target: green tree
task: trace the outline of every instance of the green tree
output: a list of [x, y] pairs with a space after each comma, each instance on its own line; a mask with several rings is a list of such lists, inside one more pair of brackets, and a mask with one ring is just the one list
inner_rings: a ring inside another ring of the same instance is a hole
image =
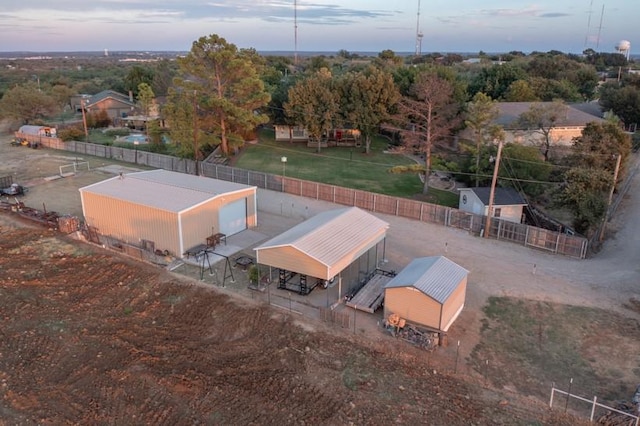
[[593, 168], [607, 171], [610, 175], [614, 174], [617, 155], [621, 157], [620, 167], [618, 173], [618, 181], [623, 180], [626, 174], [626, 166], [632, 150], [631, 137], [615, 124], [610, 122], [600, 123], [593, 122], [587, 124], [583, 130], [581, 136], [574, 139], [570, 161], [573, 165], [585, 168]]
[[621, 86], [617, 83], [606, 83], [599, 89], [600, 96], [599, 103], [605, 111], [612, 110], [624, 123], [627, 126], [640, 123], [640, 89], [633, 86], [624, 84]]
[[497, 118], [499, 113], [497, 105], [491, 98], [483, 93], [477, 92], [472, 101], [467, 104], [465, 124], [472, 132], [476, 150], [475, 154], [476, 158], [475, 168], [476, 178], [476, 187], [479, 187], [479, 179], [480, 160], [482, 153], [482, 148], [494, 140], [504, 138], [502, 126], [498, 125], [494, 123]]
[[545, 187], [537, 182], [545, 182], [549, 181], [552, 170], [552, 166], [549, 162], [545, 162], [537, 148], [516, 143], [505, 144], [502, 155], [502, 160], [500, 164], [500, 176], [510, 178], [501, 182], [506, 186], [510, 186], [527, 195], [532, 197], [540, 195], [545, 191]]
[[[252, 49], [239, 49], [218, 35], [209, 35], [194, 42], [188, 55], [178, 59], [180, 77], [176, 79], [176, 94], [181, 93], [185, 96], [195, 98], [195, 111], [197, 111], [197, 126], [196, 133], [202, 132], [211, 136], [203, 141], [214, 146], [219, 144], [224, 155], [230, 155], [230, 149], [243, 145], [245, 136], [257, 126], [268, 121], [267, 116], [256, 112], [268, 104], [270, 96], [266, 91], [260, 76], [265, 61]], [[211, 146], [202, 145], [203, 149], [207, 149]]]
[[306, 129], [312, 141], [317, 142], [317, 152], [321, 152], [321, 138], [337, 125], [340, 108], [339, 97], [332, 75], [328, 69], [323, 68], [318, 71], [299, 81], [288, 91], [288, 100], [284, 105], [287, 116]]
[[510, 85], [517, 80], [527, 80], [527, 74], [524, 69], [517, 65], [511, 63], [507, 63], [483, 68], [479, 74], [474, 79], [470, 85], [468, 93], [472, 96], [478, 92], [482, 92], [496, 100], [503, 100]]
[[398, 106], [398, 113], [395, 117], [395, 121], [400, 125], [394, 128], [402, 137], [405, 147], [424, 153], [425, 157], [424, 169], [425, 175], [423, 190], [423, 194], [429, 194], [429, 180], [431, 169], [433, 144], [445, 142], [451, 135], [452, 129], [458, 126], [460, 105], [454, 100], [454, 89], [451, 83], [433, 73], [425, 72], [419, 74], [410, 92], [411, 96], [406, 96], [402, 98]]
[[155, 95], [150, 85], [146, 83], [140, 83], [137, 89], [138, 96], [137, 98], [139, 106], [144, 115], [148, 117], [155, 98]]
[[45, 118], [53, 115], [60, 111], [61, 107], [54, 97], [38, 89], [37, 85], [33, 83], [15, 86], [6, 91], [0, 102], [0, 110], [5, 118], [15, 120], [25, 124], [29, 124], [36, 120]]
[[361, 132], [365, 142], [365, 153], [370, 154], [371, 138], [378, 130], [381, 124], [388, 121], [392, 109], [399, 100], [400, 96], [396, 88], [391, 75], [374, 67], [369, 67], [365, 72], [347, 73], [340, 82], [340, 97], [341, 112], [345, 121]]
[[138, 98], [138, 92], [140, 84], [144, 83], [150, 86], [153, 84], [154, 78], [154, 73], [152, 69], [138, 65], [136, 65], [131, 68], [127, 74], [124, 79], [124, 87], [127, 92], [131, 91], [134, 98]]
[[551, 136], [552, 131], [567, 114], [568, 106], [561, 101], [555, 101], [551, 103], [533, 103], [530, 108], [519, 116], [518, 121], [520, 125], [542, 135], [542, 150], [545, 160], [547, 162], [552, 141]]
[[555, 201], [564, 207], [570, 209], [573, 214], [573, 226], [579, 233], [588, 235], [595, 225], [600, 224], [606, 212], [607, 204], [607, 194], [612, 184], [613, 178], [611, 174], [604, 170], [596, 168], [578, 167], [574, 167], [565, 172], [565, 179], [566, 183], [555, 197]]
[[535, 92], [528, 82], [524, 80], [518, 80], [511, 83], [508, 88], [504, 96], [504, 100], [508, 102], [528, 102], [539, 101], [540, 99]]
[[556, 197], [556, 202], [571, 210], [574, 216], [574, 225], [578, 232], [588, 234], [595, 226], [600, 224], [606, 213], [609, 194], [612, 188], [617, 182], [613, 182], [617, 160], [620, 155], [620, 167], [618, 173], [618, 182], [624, 179], [626, 172], [626, 164], [631, 152], [631, 142], [629, 136], [613, 123], [589, 123], [583, 131], [581, 136], [575, 139], [572, 148], [572, 154], [568, 161], [572, 167], [565, 175], [565, 185]]

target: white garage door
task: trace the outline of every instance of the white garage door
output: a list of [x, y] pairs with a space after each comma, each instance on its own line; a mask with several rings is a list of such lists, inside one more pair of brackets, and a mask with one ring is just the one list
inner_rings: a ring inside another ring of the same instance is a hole
[[244, 230], [247, 228], [246, 211], [246, 199], [240, 199], [222, 207], [219, 212], [219, 220], [220, 232], [226, 234], [227, 236], [235, 234]]

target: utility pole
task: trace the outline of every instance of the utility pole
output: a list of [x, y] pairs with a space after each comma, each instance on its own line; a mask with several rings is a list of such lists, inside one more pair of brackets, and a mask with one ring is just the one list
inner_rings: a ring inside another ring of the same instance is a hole
[[199, 176], [199, 170], [198, 161], [199, 157], [198, 144], [198, 131], [197, 108], [197, 90], [194, 90], [193, 95], [193, 125], [194, 131], [193, 138], [194, 148], [195, 170], [195, 174]]
[[85, 102], [86, 102], [83, 98], [81, 101], [81, 108], [82, 112], [83, 124], [85, 136], [85, 142], [88, 142], [88, 132], [86, 115], [85, 106]]
[[606, 208], [602, 226], [600, 234], [599, 241], [602, 242], [604, 238], [605, 231], [606, 225], [609, 219], [610, 215], [610, 210], [613, 199], [613, 195], [615, 190], [617, 180], [621, 163], [621, 156], [622, 155], [618, 154], [614, 171], [613, 180], [610, 190], [608, 199], [607, 208]]
[[485, 225], [484, 234], [484, 238], [489, 238], [489, 232], [493, 210], [494, 197], [495, 193], [495, 187], [497, 183], [498, 172], [503, 144], [502, 140], [499, 141], [497, 155], [495, 161], [491, 187], [490, 189], [489, 202]]

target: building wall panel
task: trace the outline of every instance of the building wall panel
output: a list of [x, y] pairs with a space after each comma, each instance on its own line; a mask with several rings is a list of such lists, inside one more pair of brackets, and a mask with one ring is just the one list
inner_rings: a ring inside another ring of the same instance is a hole
[[156, 249], [167, 250], [173, 254], [180, 255], [180, 248], [176, 214], [161, 210], [150, 208], [145, 206], [84, 191], [82, 193], [84, 215], [88, 225], [97, 228], [101, 234], [108, 235], [130, 244], [139, 245], [141, 239], [153, 241]]
[[314, 277], [328, 279], [326, 276], [326, 266], [289, 246], [278, 247], [263, 249], [257, 251], [257, 262], [264, 265], [287, 270]]
[[457, 315], [460, 309], [465, 303], [467, 281], [467, 277], [465, 277], [456, 288], [443, 305], [442, 310], [442, 318], [440, 327], [443, 328], [452, 321], [455, 315]]
[[387, 318], [390, 314], [394, 313], [411, 322], [433, 328], [439, 329], [440, 325], [441, 305], [437, 302], [420, 291], [412, 287], [401, 287], [399, 288], [389, 288], [385, 289], [384, 311]]

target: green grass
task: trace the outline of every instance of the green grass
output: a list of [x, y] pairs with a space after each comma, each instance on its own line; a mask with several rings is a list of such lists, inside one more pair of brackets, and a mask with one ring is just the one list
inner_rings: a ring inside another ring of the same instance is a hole
[[[240, 168], [287, 176], [312, 181], [341, 186], [388, 195], [403, 197], [413, 197], [422, 193], [422, 183], [416, 173], [393, 174], [388, 171], [394, 166], [415, 164], [413, 160], [401, 154], [389, 154], [382, 152], [388, 147], [388, 141], [382, 137], [376, 137], [372, 142], [370, 154], [364, 154], [364, 147], [336, 147], [322, 148], [319, 154], [315, 148], [308, 148], [305, 143], [275, 142], [273, 130], [265, 130], [260, 133], [258, 145], [247, 145], [234, 165]], [[430, 188], [430, 198], [422, 200], [457, 207], [457, 194]], [[281, 157], [287, 157], [287, 162], [283, 164]]]
[[[633, 388], [633, 383], [626, 383], [621, 378], [623, 372], [614, 365], [604, 369], [607, 360], [602, 358], [596, 360], [597, 354], [606, 353], [606, 347], [611, 341], [602, 337], [608, 334], [625, 337], [634, 342], [639, 330], [636, 322], [597, 308], [580, 307], [500, 297], [490, 297], [484, 309], [485, 317], [481, 331], [481, 342], [473, 349], [469, 361], [478, 372], [485, 370], [485, 360], [491, 360], [489, 367], [492, 371], [489, 375], [494, 384], [499, 387], [510, 385], [519, 389], [522, 393], [547, 396], [550, 383], [560, 383], [566, 386], [571, 378], [584, 394], [597, 394], [601, 397], [610, 400], [622, 398]], [[628, 331], [620, 331], [626, 324], [633, 324]]]

